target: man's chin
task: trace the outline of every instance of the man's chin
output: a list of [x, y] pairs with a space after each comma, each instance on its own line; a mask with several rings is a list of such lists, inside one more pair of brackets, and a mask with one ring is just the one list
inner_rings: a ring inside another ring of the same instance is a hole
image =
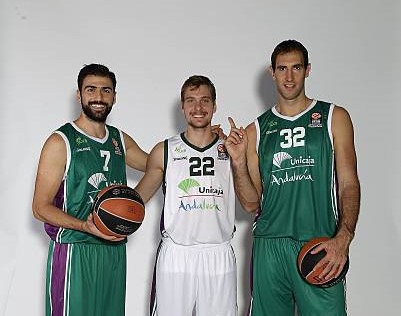
[[105, 113], [103, 112], [99, 113], [95, 113], [91, 111], [84, 111], [85, 116], [90, 120], [96, 122], [101, 123], [105, 123], [108, 115], [110, 113]]
[[191, 127], [195, 129], [203, 129], [209, 126], [211, 124], [190, 124]]
[[102, 115], [100, 116], [92, 114], [94, 113], [87, 114], [89, 113], [85, 113], [86, 117], [91, 121], [99, 123], [104, 123], [106, 122], [107, 116]]

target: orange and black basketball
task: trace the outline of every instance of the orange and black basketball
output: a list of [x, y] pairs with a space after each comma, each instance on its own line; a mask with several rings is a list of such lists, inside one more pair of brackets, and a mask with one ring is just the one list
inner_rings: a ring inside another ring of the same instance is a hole
[[133, 233], [141, 226], [145, 213], [145, 208], [141, 197], [135, 190], [125, 185], [112, 185], [101, 190], [98, 194], [93, 205], [93, 210], [94, 222], [97, 228], [104, 234], [119, 237], [125, 237]]
[[301, 249], [298, 255], [297, 262], [298, 270], [302, 278], [307, 282], [313, 285], [320, 287], [329, 287], [334, 285], [341, 281], [345, 276], [348, 270], [349, 266], [349, 260], [348, 258], [340, 275], [336, 278], [332, 278], [327, 280], [319, 278], [319, 276], [326, 266], [324, 266], [314, 271], [313, 270], [315, 266], [327, 253], [323, 250], [315, 254], [310, 253], [321, 243], [331, 239], [327, 237], [317, 237], [319, 238], [314, 238], [307, 242]]

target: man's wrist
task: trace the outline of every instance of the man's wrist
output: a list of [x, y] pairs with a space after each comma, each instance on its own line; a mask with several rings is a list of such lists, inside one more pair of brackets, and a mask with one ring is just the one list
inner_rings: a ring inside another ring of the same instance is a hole
[[346, 226], [341, 226], [337, 234], [336, 233], [336, 237], [341, 237], [339, 238], [345, 239], [348, 245], [350, 244], [354, 237], [354, 232], [349, 230]]

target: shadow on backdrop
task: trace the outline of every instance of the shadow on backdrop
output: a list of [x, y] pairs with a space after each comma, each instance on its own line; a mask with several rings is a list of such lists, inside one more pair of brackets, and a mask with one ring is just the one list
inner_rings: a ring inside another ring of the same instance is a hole
[[259, 115], [274, 106], [277, 102], [277, 95], [275, 83], [272, 78], [272, 77], [266, 66], [266, 68], [261, 69], [258, 75], [256, 84], [257, 88], [257, 92], [261, 102], [260, 104], [261, 108], [261, 111]]
[[[175, 127], [176, 133], [177, 134], [179, 134], [185, 131], [186, 131], [187, 125], [183, 114], [181, 108], [181, 99], [177, 97], [175, 102], [174, 102], [172, 106], [172, 110], [173, 126]], [[172, 136], [174, 135], [169, 135]]]
[[[243, 236], [237, 236], [242, 239], [240, 243], [242, 251], [245, 255], [243, 270], [239, 274], [240, 278], [239, 283], [242, 289], [242, 296], [238, 301], [245, 303], [239, 311], [239, 315], [246, 315], [248, 311], [251, 295], [251, 282], [250, 284], [251, 270], [252, 244], [252, 229], [254, 214], [249, 214], [244, 211], [237, 198], [236, 203], [236, 222], [246, 222], [247, 229]], [[263, 68], [258, 74], [256, 80], [256, 90], [260, 101], [259, 106], [261, 111], [256, 115], [258, 116], [275, 105], [277, 101], [275, 84], [267, 68]], [[255, 116], [252, 120], [257, 118]]]
[[66, 122], [69, 121], [73, 121], [77, 119], [80, 115], [81, 111], [81, 105], [77, 100], [76, 95], [76, 91], [74, 90], [72, 94], [71, 92], [70, 103], [70, 110], [71, 108], [70, 117], [68, 118], [66, 118]]

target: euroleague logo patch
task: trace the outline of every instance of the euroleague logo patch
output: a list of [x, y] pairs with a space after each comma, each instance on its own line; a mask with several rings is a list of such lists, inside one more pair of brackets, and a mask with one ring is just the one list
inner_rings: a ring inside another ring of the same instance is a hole
[[322, 127], [322, 123], [321, 120], [322, 116], [321, 113], [317, 112], [315, 112], [311, 114], [311, 120], [309, 125], [308, 126], [312, 128], [318, 127]]
[[118, 143], [114, 138], [112, 138], [112, 142], [115, 148], [115, 154], [118, 155], [122, 155], [122, 153]]
[[228, 160], [229, 156], [228, 157], [228, 153], [224, 144], [219, 144], [217, 147], [218, 159], [221, 160]]

